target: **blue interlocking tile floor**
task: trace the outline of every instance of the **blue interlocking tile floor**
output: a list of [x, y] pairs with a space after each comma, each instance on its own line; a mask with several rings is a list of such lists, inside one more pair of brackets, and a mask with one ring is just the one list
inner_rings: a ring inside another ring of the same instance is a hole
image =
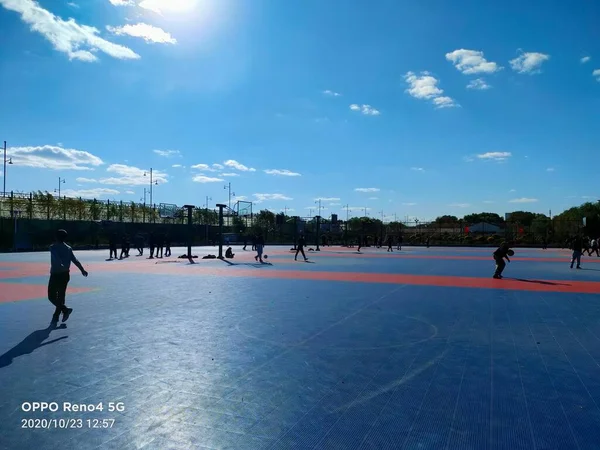
[[[310, 253], [311, 263], [295, 262], [287, 247], [267, 247], [269, 264], [256, 264], [252, 252], [235, 247], [234, 265], [217, 260], [152, 260], [134, 256], [122, 261], [107, 261], [105, 251], [77, 252], [90, 274], [86, 280], [73, 268], [67, 303], [75, 309], [69, 321], [57, 327], [49, 326], [53, 307], [45, 297], [49, 257], [46, 252], [0, 256], [0, 448], [5, 449], [420, 449], [499, 450], [600, 449], [600, 257], [583, 257], [583, 270], [569, 269], [569, 251], [518, 249], [502, 280], [493, 280], [492, 249], [408, 247], [391, 255], [383, 249], [354, 250], [333, 247]], [[102, 411], [64, 411], [65, 403], [102, 406]], [[55, 411], [26, 411], [27, 405], [37, 403], [57, 404]], [[217, 250], [197, 248], [199, 257]], [[183, 254], [185, 249], [173, 249], [173, 255]]]

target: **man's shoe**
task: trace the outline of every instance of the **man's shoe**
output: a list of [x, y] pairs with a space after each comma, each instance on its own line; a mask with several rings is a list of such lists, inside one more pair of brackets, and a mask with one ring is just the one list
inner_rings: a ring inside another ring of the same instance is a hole
[[70, 316], [73, 311], [73, 309], [71, 308], [66, 308], [63, 314], [62, 322], [66, 322]]

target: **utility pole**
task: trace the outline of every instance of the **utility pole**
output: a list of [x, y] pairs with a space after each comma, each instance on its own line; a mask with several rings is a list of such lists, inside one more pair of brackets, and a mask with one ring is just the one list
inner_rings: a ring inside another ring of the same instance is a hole
[[206, 196], [206, 201], [205, 206], [208, 211], [209, 204], [209, 201], [213, 201], [211, 200], [213, 199], [208, 196]]
[[319, 199], [314, 203], [318, 205], [318, 216], [321, 216], [321, 210], [322, 208], [321, 203], [321, 199]]
[[381, 218], [382, 224], [384, 221], [384, 212], [383, 210], [380, 212], [382, 220]]
[[[149, 189], [150, 197], [150, 207], [153, 208], [153, 185], [157, 185], [158, 183], [153, 181], [153, 170], [151, 167], [150, 169], [149, 175], [150, 179], [150, 191]], [[147, 174], [145, 171], [144, 176], [147, 176]]]
[[348, 204], [343, 207], [344, 208], [346, 209], [346, 223], [349, 219], [349, 215], [350, 209], [349, 211], [349, 206]]
[[54, 189], [56, 190], [54, 191], [58, 193], [58, 197], [60, 200], [61, 196], [61, 184], [67, 183], [66, 182], [66, 180], [60, 177], [58, 179], [58, 189]]
[[229, 197], [228, 204], [229, 209], [231, 210], [231, 197], [234, 196], [235, 198], [235, 193], [232, 193], [231, 190], [231, 182], [229, 182], [227, 186], [224, 186], [224, 189], [228, 190]]
[[367, 207], [365, 207], [364, 210], [364, 217], [367, 217]]
[[284, 216], [288, 217], [287, 216], [287, 211], [288, 209], [286, 205], [284, 208]]
[[4, 156], [3, 177], [3, 196], [6, 197], [6, 183], [7, 173], [6, 174], [7, 163], [12, 166], [12, 158], [11, 158], [7, 160], [7, 143], [8, 142], [4, 141]]

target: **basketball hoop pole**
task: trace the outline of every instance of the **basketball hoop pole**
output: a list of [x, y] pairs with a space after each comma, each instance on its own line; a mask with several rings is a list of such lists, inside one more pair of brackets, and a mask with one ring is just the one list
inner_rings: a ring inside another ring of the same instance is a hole
[[193, 205], [183, 205], [187, 209], [188, 227], [188, 247], [187, 254], [190, 264], [194, 264], [192, 253], [193, 227], [193, 209], [196, 207]]
[[215, 205], [219, 208], [219, 254], [218, 258], [223, 260], [223, 211], [227, 206], [228, 205], [219, 204]]

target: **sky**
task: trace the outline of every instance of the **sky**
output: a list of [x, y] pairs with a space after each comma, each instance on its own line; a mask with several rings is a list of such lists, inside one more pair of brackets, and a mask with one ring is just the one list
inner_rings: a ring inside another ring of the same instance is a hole
[[7, 140], [6, 191], [57, 191], [60, 179], [61, 195], [140, 202], [150, 188], [149, 171], [153, 173], [153, 203], [203, 206], [229, 202], [230, 182], [233, 206], [237, 200], [254, 202], [254, 210], [264, 209], [302, 216], [368, 216], [390, 220], [430, 220], [445, 214], [460, 215], [485, 211], [502, 214], [519, 209], [555, 215], [574, 205], [599, 200], [598, 175], [600, 167], [600, 6], [597, 2], [545, 0], [490, 2], [428, 0], [286, 0], [0, 0], [0, 141]]

